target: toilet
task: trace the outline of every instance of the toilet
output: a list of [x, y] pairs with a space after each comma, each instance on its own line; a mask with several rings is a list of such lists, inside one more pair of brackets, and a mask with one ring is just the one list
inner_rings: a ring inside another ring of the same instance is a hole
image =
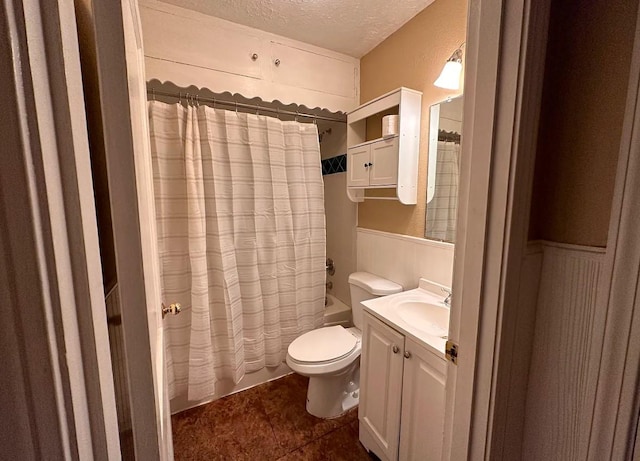
[[289, 367], [298, 374], [309, 377], [306, 408], [311, 415], [322, 418], [336, 418], [359, 403], [359, 371], [361, 347], [363, 312], [361, 301], [400, 292], [403, 288], [399, 284], [366, 272], [356, 272], [349, 276], [353, 321], [354, 327], [346, 328], [340, 325], [323, 327], [306, 333], [297, 338], [289, 345], [286, 360]]

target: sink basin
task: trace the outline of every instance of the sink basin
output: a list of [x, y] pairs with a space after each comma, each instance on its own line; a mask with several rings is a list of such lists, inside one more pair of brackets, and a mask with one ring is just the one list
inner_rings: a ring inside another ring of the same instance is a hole
[[369, 313], [402, 334], [420, 343], [443, 359], [445, 358], [446, 341], [448, 337], [450, 309], [444, 304], [443, 285], [420, 278], [419, 287], [398, 293], [362, 301], [365, 312]]
[[446, 307], [431, 303], [416, 301], [402, 301], [397, 306], [396, 311], [400, 318], [413, 327], [426, 333], [433, 336], [444, 338], [448, 335], [449, 321], [449, 311]]

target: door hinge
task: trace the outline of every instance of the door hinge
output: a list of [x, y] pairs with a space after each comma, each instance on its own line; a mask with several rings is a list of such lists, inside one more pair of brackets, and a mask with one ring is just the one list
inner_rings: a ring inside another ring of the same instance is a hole
[[446, 341], [445, 351], [446, 359], [457, 365], [458, 351], [458, 345], [449, 340]]

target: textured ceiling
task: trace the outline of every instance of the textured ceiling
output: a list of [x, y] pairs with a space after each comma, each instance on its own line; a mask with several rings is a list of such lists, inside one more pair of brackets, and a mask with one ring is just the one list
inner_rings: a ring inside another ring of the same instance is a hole
[[435, 0], [162, 0], [169, 3], [230, 21], [359, 58], [367, 53], [427, 6]]

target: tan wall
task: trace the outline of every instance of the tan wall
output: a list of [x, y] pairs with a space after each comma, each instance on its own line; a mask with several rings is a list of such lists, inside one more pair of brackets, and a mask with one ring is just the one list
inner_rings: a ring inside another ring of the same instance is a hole
[[435, 87], [433, 83], [439, 74], [445, 62], [460, 44], [465, 41], [467, 13], [467, 0], [437, 0], [361, 59], [361, 104], [401, 86], [423, 91], [418, 194], [418, 205], [408, 206], [392, 201], [368, 201], [358, 204], [358, 223], [360, 227], [420, 237], [424, 237], [428, 147], [429, 107], [454, 93]]
[[587, 3], [579, 0], [563, 1], [554, 0], [552, 6], [536, 169], [534, 184], [530, 238], [585, 245], [606, 246], [616, 168], [626, 95], [638, 0], [593, 0]]

